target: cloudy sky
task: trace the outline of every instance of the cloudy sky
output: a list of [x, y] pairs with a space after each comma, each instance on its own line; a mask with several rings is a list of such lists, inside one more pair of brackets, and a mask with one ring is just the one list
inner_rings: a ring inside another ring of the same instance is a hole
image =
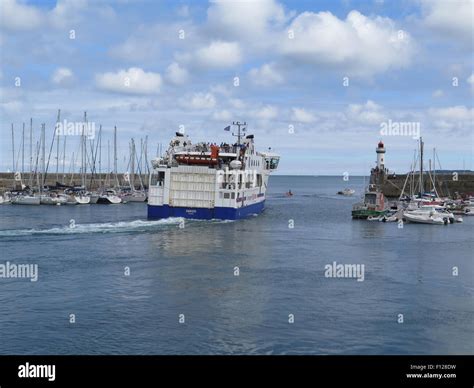
[[[233, 120], [246, 121], [260, 149], [271, 148], [282, 155], [280, 174], [365, 174], [374, 163], [376, 143], [383, 138], [387, 148], [386, 163], [390, 170], [405, 172], [409, 167], [416, 141], [414, 137], [380, 132], [383, 125], [397, 123], [419, 126], [428, 150], [436, 146], [443, 169], [473, 168], [473, 103], [474, 91], [473, 58], [473, 0], [400, 0], [285, 1], [271, 0], [238, 1], [66, 0], [0, 0], [0, 108], [1, 120], [0, 171], [12, 169], [11, 123], [15, 127], [17, 152], [21, 141], [21, 126], [32, 117], [37, 144], [40, 123], [46, 123], [49, 142], [59, 108], [63, 120], [79, 122], [85, 110], [91, 122], [103, 126], [103, 156], [115, 124], [119, 134], [119, 164], [124, 168], [129, 139], [149, 138], [150, 154], [156, 153], [157, 143], [167, 144], [173, 133], [181, 128], [195, 141], [232, 141], [223, 128]], [[68, 165], [73, 151], [77, 152], [79, 140], [70, 136], [67, 141]]]

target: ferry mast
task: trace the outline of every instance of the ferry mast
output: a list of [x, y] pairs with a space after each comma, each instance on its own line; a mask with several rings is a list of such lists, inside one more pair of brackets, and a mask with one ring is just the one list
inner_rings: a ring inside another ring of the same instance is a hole
[[[245, 135], [244, 131], [245, 132], [247, 124], [246, 122], [241, 123], [238, 121], [231, 123], [235, 126], [237, 126], [237, 134], [232, 133], [232, 135], [237, 137], [238, 139], [237, 143], [240, 147], [241, 141], [241, 137]], [[243, 129], [240, 128], [243, 127]]]

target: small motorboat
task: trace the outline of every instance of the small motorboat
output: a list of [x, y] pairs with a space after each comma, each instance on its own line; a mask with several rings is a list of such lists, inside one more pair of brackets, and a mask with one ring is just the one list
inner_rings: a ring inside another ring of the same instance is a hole
[[100, 194], [97, 203], [100, 204], [118, 204], [122, 203], [122, 199], [116, 194], [115, 190], [110, 189], [105, 191]]
[[123, 192], [120, 196], [123, 202], [145, 202], [147, 199], [147, 193], [144, 191], [133, 190], [135, 191], [127, 191]]
[[432, 210], [428, 211], [424, 210], [408, 210], [403, 213], [403, 219], [407, 221], [407, 222], [416, 223], [430, 224], [437, 225], [447, 225], [449, 222], [449, 217]]
[[337, 192], [338, 195], [351, 196], [354, 194], [355, 194], [355, 190], [349, 188], [345, 188], [344, 190]]
[[290, 190], [284, 194], [286, 195], [284, 196], [288, 197], [292, 197], [293, 195], [292, 191]]

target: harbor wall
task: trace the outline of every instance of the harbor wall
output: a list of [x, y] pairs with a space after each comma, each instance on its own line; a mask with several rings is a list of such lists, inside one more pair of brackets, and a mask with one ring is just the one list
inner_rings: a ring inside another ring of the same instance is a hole
[[[443, 174], [436, 175], [435, 185], [437, 191], [440, 196], [456, 197], [456, 193], [461, 196], [474, 195], [474, 173], [459, 173], [455, 175], [452, 173], [443, 173]], [[399, 175], [393, 174], [386, 174], [380, 181], [380, 189], [386, 197], [399, 197], [401, 193], [407, 177], [406, 174]], [[428, 174], [424, 174], [424, 185], [425, 191], [430, 191], [433, 187], [431, 180]], [[405, 194], [409, 195], [410, 189], [410, 182], [412, 178], [409, 178], [406, 184], [405, 190]], [[415, 186], [419, 180], [419, 174], [414, 174]]]
[[[81, 175], [77, 173], [73, 174], [71, 173], [59, 174], [57, 177], [56, 173], [50, 173], [46, 176], [45, 185], [54, 186], [58, 182], [65, 185], [76, 186], [81, 185]], [[99, 188], [100, 182], [102, 182], [102, 186], [104, 186], [104, 181], [106, 186], [115, 186], [115, 177], [113, 173], [94, 174], [94, 177], [90, 173], [86, 175], [86, 182], [87, 188], [93, 190]], [[15, 180], [14, 173], [2, 172], [4, 173], [0, 173], [0, 192], [3, 192], [14, 189], [21, 189], [21, 183]], [[124, 173], [118, 173], [117, 175], [120, 186], [128, 186], [128, 184], [124, 178]], [[30, 174], [23, 172], [22, 177], [23, 184], [29, 185], [30, 181]], [[140, 188], [140, 182], [139, 175], [136, 173], [134, 180], [134, 184], [137, 189]], [[148, 174], [142, 174], [141, 176], [144, 186], [148, 187]], [[32, 177], [32, 186], [36, 186], [36, 178]]]

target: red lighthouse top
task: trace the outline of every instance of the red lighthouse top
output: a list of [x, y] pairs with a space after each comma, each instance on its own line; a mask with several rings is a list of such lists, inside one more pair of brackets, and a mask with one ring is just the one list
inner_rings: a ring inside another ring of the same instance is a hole
[[381, 141], [379, 141], [378, 146], [378, 148], [384, 148], [384, 143]]

